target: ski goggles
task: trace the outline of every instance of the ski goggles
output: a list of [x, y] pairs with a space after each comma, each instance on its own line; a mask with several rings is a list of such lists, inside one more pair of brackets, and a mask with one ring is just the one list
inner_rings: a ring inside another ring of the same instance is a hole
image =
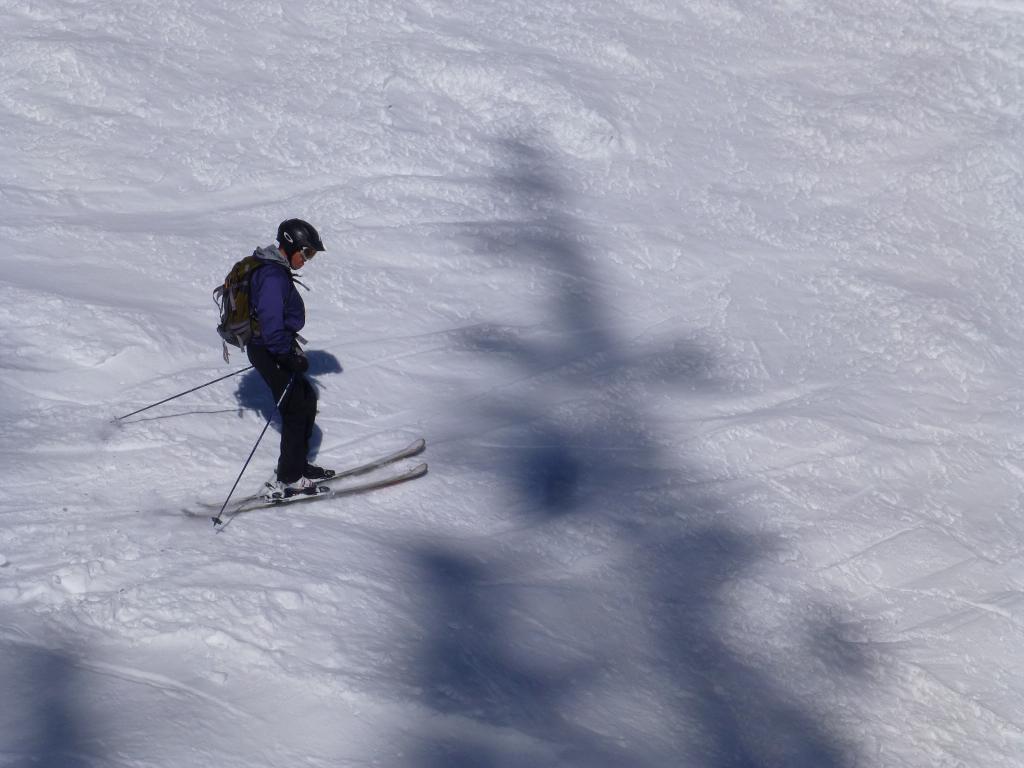
[[311, 246], [303, 246], [300, 250], [303, 257], [306, 261], [312, 260], [318, 251], [317, 249]]

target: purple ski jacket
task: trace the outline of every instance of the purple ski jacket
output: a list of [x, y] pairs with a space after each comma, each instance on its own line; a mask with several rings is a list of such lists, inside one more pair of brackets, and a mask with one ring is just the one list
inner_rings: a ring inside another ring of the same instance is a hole
[[305, 321], [305, 310], [303, 301], [293, 281], [290, 265], [274, 245], [257, 248], [253, 255], [266, 262], [250, 274], [250, 308], [257, 322], [259, 333], [250, 340], [250, 344], [265, 347], [270, 354], [276, 357], [290, 354], [296, 347], [295, 335], [303, 328]]

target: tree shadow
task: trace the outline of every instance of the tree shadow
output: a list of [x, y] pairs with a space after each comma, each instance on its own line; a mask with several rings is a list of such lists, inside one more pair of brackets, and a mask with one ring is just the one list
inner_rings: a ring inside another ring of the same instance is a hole
[[[734, 650], [722, 628], [731, 612], [727, 592], [740, 572], [766, 553], [765, 543], [723, 525], [716, 524], [648, 544], [649, 557], [636, 562], [640, 577], [648, 585], [646, 594], [663, 658], [670, 662], [666, 672], [675, 684], [677, 709], [699, 737], [697, 753], [704, 765], [725, 768], [780, 766], [799, 768], [830, 768], [849, 765], [855, 762], [837, 736], [828, 729], [828, 715], [802, 701], [768, 670], [759, 668]], [[858, 655], [857, 673], [867, 665], [863, 657], [853, 644], [844, 644], [847, 657]], [[854, 668], [834, 668], [836, 675], [854, 674]], [[662, 567], [667, 563], [681, 564], [677, 569]]]
[[[624, 607], [641, 617], [635, 638], [620, 635], [618, 619], [599, 607], [582, 611], [560, 640], [608, 636], [604, 652], [591, 652], [569, 663], [524, 663], [513, 641], [526, 610], [503, 584], [530, 579], [528, 559], [500, 570], [441, 545], [418, 553], [424, 621], [429, 628], [418, 665], [424, 704], [437, 713], [456, 714], [494, 738], [435, 732], [419, 751], [423, 766], [569, 765], [592, 766], [700, 765], [709, 767], [786, 766], [790, 768], [838, 768], [854, 761], [829, 716], [804, 703], [797, 691], [816, 687], [807, 670], [801, 680], [779, 679], [737, 648], [734, 596], [735, 582], [781, 545], [745, 529], [697, 468], [667, 453], [659, 414], [643, 398], [649, 385], [693, 392], [729, 385], [718, 377], [715, 347], [697, 334], [644, 345], [619, 339], [587, 250], [588, 234], [562, 213], [567, 198], [550, 159], [525, 142], [504, 142], [506, 169], [495, 182], [496, 195], [514, 204], [512, 221], [469, 230], [476, 251], [514, 261], [547, 277], [548, 300], [543, 332], [528, 335], [498, 326], [477, 327], [461, 336], [465, 348], [508, 364], [522, 386], [462, 399], [459, 417], [489, 438], [486, 445], [474, 444], [453, 459], [509, 487], [515, 513], [524, 516], [538, 534], [559, 542], [583, 528], [589, 539], [615, 548], [607, 563], [630, 594]], [[667, 703], [671, 713], [653, 738], [648, 724], [622, 722], [616, 732], [583, 726], [575, 707], [590, 694], [587, 681], [618, 668], [620, 684], [629, 688], [627, 669], [653, 669], [660, 671], [657, 696], [638, 681], [629, 695], [657, 698], [656, 713]], [[827, 640], [819, 643], [803, 626], [786, 628], [786, 637], [757, 639], [757, 648], [830, 647], [836, 658], [821, 658], [827, 677], [863, 674], [867, 661], [826, 622], [813, 629]], [[538, 751], [519, 756], [496, 746], [510, 730], [524, 736]], [[586, 584], [566, 574], [564, 589]]]
[[[95, 725], [87, 714], [79, 710], [76, 701], [80, 687], [78, 670], [71, 655], [62, 651], [30, 646], [6, 646], [1, 689], [7, 692], [4, 711], [0, 718], [0, 732], [14, 735], [13, 741], [3, 746], [0, 750], [9, 759], [13, 756], [14, 761], [3, 763], [18, 768], [84, 768], [105, 762], [97, 750], [100, 743], [93, 731]], [[14, 693], [23, 694], [15, 699]]]
[[[602, 663], [594, 658], [559, 666], [542, 656], [523, 654], [509, 635], [509, 604], [515, 601], [514, 590], [495, 589], [491, 571], [466, 555], [444, 547], [421, 547], [415, 556], [433, 620], [422, 650], [422, 675], [419, 681], [424, 705], [445, 716], [473, 724], [482, 736], [446, 734], [430, 738], [416, 750], [420, 764], [432, 768], [468, 768], [480, 766], [538, 766], [554, 751], [559, 762], [595, 768], [613, 768], [639, 764], [613, 737], [587, 730], [566, 717], [567, 700], [576, 688], [601, 675]], [[511, 751], [494, 744], [505, 731], [529, 735], [526, 743]]]
[[[275, 400], [269, 388], [256, 370], [251, 369], [240, 377], [235, 394], [238, 417], [242, 417], [244, 410], [258, 411], [264, 421], [270, 421], [273, 428], [280, 434], [281, 423]], [[318, 401], [321, 395], [321, 389], [316, 379], [317, 376], [342, 373], [343, 369], [339, 360], [333, 354], [319, 350], [306, 351], [309, 367], [306, 377], [316, 390]], [[323, 437], [322, 429], [316, 424], [310, 440], [310, 456], [315, 458], [322, 443]]]

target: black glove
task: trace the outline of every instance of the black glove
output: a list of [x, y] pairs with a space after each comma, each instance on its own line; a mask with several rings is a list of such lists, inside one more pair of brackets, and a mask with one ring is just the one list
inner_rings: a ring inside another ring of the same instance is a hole
[[284, 369], [293, 373], [305, 373], [309, 367], [309, 362], [305, 355], [299, 352], [294, 352], [287, 355], [281, 356], [277, 358], [278, 364]]

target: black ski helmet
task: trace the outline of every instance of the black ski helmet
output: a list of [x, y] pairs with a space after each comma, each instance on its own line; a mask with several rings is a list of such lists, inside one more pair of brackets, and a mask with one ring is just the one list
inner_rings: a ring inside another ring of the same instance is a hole
[[299, 219], [289, 219], [280, 223], [277, 234], [277, 240], [280, 246], [289, 257], [303, 248], [309, 246], [319, 252], [325, 250], [319, 235], [314, 227], [306, 221]]

